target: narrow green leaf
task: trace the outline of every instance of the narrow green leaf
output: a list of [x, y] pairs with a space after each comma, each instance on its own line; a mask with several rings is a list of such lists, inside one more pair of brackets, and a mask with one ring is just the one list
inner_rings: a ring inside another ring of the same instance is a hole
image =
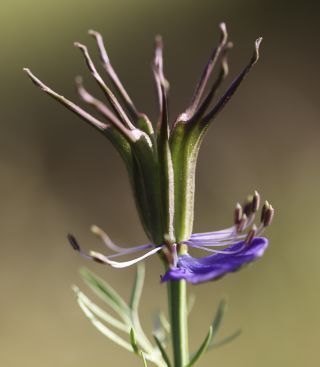
[[97, 276], [95, 275], [86, 268], [82, 268], [80, 271], [82, 277], [86, 283], [93, 291], [96, 295], [106, 303], [126, 321], [126, 323], [130, 323], [130, 310], [128, 306], [121, 296], [107, 283]]
[[239, 336], [241, 335], [242, 331], [243, 330], [239, 329], [232, 334], [217, 342], [213, 343], [209, 346], [208, 350], [211, 350], [222, 346], [228, 343], [229, 343], [234, 340]]
[[159, 339], [156, 334], [153, 334], [153, 336], [158, 347], [160, 351], [163, 358], [163, 359], [168, 367], [171, 367], [171, 363], [169, 358], [162, 343]]
[[92, 313], [103, 321], [116, 328], [124, 332], [129, 333], [129, 329], [128, 325], [125, 324], [112, 316], [98, 306], [94, 303], [84, 294], [76, 287], [72, 287], [77, 296], [79, 301], [81, 301]]
[[212, 341], [217, 334], [221, 325], [223, 318], [226, 306], [226, 301], [225, 299], [221, 299], [219, 303], [214, 319], [212, 323]]
[[146, 355], [142, 352], [141, 351], [141, 356], [143, 361], [144, 367], [148, 367], [147, 364], [145, 356]]
[[135, 334], [133, 328], [131, 328], [130, 333], [130, 340], [132, 348], [135, 354], [140, 355], [141, 351], [140, 348], [139, 348], [137, 343]]
[[138, 310], [140, 300], [143, 288], [145, 275], [145, 268], [144, 263], [139, 263], [137, 266], [136, 270], [136, 274], [135, 278], [131, 295], [130, 303], [130, 307], [132, 311], [133, 312], [137, 312]]
[[[111, 340], [118, 345], [127, 350], [131, 352], [136, 352], [133, 348], [132, 343], [129, 343], [121, 337], [111, 330], [99, 320], [95, 316], [87, 306], [78, 298], [77, 302], [87, 318], [88, 318], [94, 327], [99, 331], [106, 337]], [[146, 360], [151, 362], [160, 367], [164, 367], [162, 360], [159, 360], [159, 355], [158, 357], [150, 354], [147, 354], [141, 351], [139, 354], [143, 359], [145, 367], [146, 365]]]
[[105, 336], [111, 340], [115, 343], [127, 350], [132, 352], [132, 348], [130, 344], [115, 333], [111, 330], [94, 316], [94, 315], [89, 309], [82, 301], [78, 299], [78, 303], [80, 307], [83, 311], [86, 316], [91, 322], [96, 329], [98, 330]]
[[137, 356], [141, 356], [145, 367], [146, 366], [147, 366], [146, 360], [149, 359], [147, 360], [151, 361], [160, 367], [163, 366], [163, 362], [158, 359], [153, 353], [149, 354], [146, 354], [139, 346], [137, 342], [136, 335], [136, 334], [133, 328], [131, 328], [130, 333], [130, 340], [132, 348], [134, 352]]
[[149, 340], [145, 334], [141, 325], [139, 317], [138, 310], [139, 303], [141, 296], [144, 282], [145, 268], [143, 263], [141, 263], [137, 266], [135, 279], [131, 295], [130, 303], [131, 317], [131, 322], [134, 329], [135, 335], [138, 337], [139, 343], [144, 350], [152, 354], [153, 347]]
[[204, 340], [200, 346], [197, 352], [193, 354], [190, 361], [187, 366], [188, 367], [190, 367], [194, 365], [198, 360], [206, 351], [208, 348], [212, 338], [213, 328], [214, 327], [210, 326], [209, 330]]

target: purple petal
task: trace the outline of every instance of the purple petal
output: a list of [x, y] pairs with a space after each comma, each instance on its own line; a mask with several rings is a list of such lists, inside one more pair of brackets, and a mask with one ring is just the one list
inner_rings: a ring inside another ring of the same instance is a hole
[[[236, 271], [244, 265], [249, 263], [262, 256], [268, 245], [268, 240], [262, 237], [258, 237], [253, 240], [250, 245], [245, 245], [243, 241], [226, 248], [223, 254], [216, 254], [200, 258], [194, 258], [188, 254], [183, 255], [179, 257], [177, 268], [169, 269], [162, 278], [163, 282], [171, 280], [177, 280], [184, 279], [189, 282], [195, 284], [217, 279], [221, 277], [227, 273]], [[226, 254], [230, 251], [235, 251], [240, 249], [244, 246], [244, 249], [235, 254]]]

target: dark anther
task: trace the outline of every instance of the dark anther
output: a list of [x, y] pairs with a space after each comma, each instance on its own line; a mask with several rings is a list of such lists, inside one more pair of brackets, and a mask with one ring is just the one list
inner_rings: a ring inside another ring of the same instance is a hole
[[266, 227], [270, 225], [273, 219], [274, 214], [274, 210], [272, 206], [270, 204], [265, 213], [265, 215], [263, 221], [263, 225]]
[[67, 237], [70, 244], [74, 250], [80, 252], [80, 250], [81, 250], [79, 245], [76, 239], [72, 234], [68, 234]]
[[264, 223], [264, 219], [266, 215], [267, 210], [269, 209], [270, 205], [267, 200], [266, 202], [265, 200], [265, 202], [262, 208], [261, 212], [261, 216], [260, 220], [263, 224]]
[[234, 215], [234, 224], [237, 225], [240, 223], [243, 213], [242, 206], [238, 203], [237, 203], [235, 208]]
[[260, 196], [258, 192], [256, 191], [255, 190], [252, 200], [252, 212], [255, 213], [258, 211], [260, 204]]

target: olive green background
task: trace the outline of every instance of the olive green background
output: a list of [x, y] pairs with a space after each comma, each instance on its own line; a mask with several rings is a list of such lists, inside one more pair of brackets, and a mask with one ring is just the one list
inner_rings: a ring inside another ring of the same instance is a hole
[[[114, 65], [138, 106], [155, 120], [157, 113], [150, 62], [153, 56], [153, 36], [158, 33], [163, 34], [165, 45], [165, 71], [171, 84], [170, 111], [172, 119], [187, 106], [203, 66], [218, 39], [218, 22], [226, 21], [235, 46], [231, 53], [229, 83], [250, 58], [255, 38], [262, 35], [261, 59], [237, 94], [211, 128], [201, 150], [197, 173], [195, 231], [207, 231], [230, 226], [234, 204], [256, 189], [277, 208], [274, 224], [267, 232], [271, 244], [263, 259], [238, 273], [227, 276], [220, 281], [189, 288], [198, 298], [190, 319], [191, 350], [196, 348], [204, 337], [219, 299], [226, 295], [230, 304], [220, 336], [224, 336], [241, 326], [245, 332], [236, 341], [205, 356], [198, 365], [228, 367], [315, 366], [319, 364], [320, 249], [319, 232], [320, 183], [319, 54], [319, 11], [311, 2], [277, 1], [158, 1], [100, 0], [38, 1], [1, 0], [0, 13], [0, 121], [0, 201], [1, 205], [0, 240], [1, 245], [0, 266], [0, 365], [4, 367], [31, 367], [143, 366], [136, 357], [114, 345], [95, 330], [80, 312], [70, 286], [76, 283], [85, 289], [78, 275], [78, 268], [85, 264], [108, 280], [125, 297], [129, 296], [134, 269], [115, 270], [86, 262], [68, 247], [66, 237], [67, 232], [73, 232], [86, 249], [103, 249], [88, 230], [93, 222], [103, 227], [117, 243], [132, 246], [146, 241], [136, 214], [124, 167], [117, 154], [103, 137], [33, 86], [22, 71], [22, 67], [29, 67], [54, 89], [75, 100], [73, 77], [81, 73], [90, 87], [100, 95], [84, 66], [80, 53], [72, 45], [73, 40], [87, 43], [96, 56], [95, 42], [85, 32], [92, 27], [103, 33]], [[163, 268], [155, 256], [147, 261], [147, 278], [141, 311], [145, 330], [151, 330], [153, 313], [158, 309], [166, 309], [166, 288], [158, 282]]]

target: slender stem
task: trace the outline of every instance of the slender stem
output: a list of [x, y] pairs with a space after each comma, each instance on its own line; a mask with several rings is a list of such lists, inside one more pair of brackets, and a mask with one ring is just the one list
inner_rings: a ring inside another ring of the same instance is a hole
[[172, 281], [168, 282], [168, 291], [169, 309], [171, 328], [174, 363], [174, 367], [185, 367], [189, 361], [188, 340], [187, 313], [187, 286], [185, 280], [181, 280], [177, 281]]

